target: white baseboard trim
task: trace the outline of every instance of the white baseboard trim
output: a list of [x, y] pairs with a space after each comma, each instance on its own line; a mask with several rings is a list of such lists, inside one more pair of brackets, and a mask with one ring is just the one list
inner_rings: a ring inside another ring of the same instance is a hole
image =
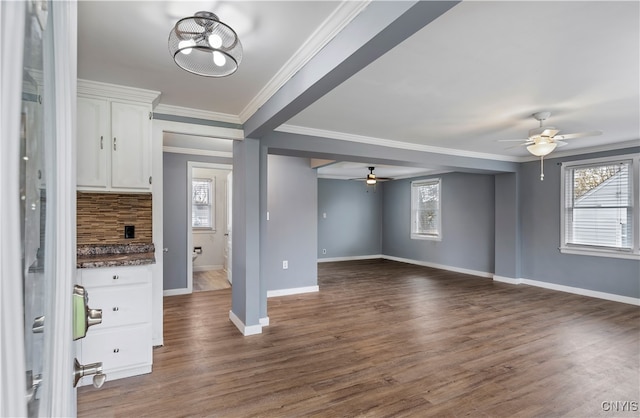
[[223, 265], [204, 265], [200, 266], [193, 266], [193, 272], [212, 271], [217, 270], [221, 270], [223, 269]]
[[284, 289], [272, 290], [267, 291], [267, 298], [272, 297], [284, 296], [291, 295], [318, 292], [319, 290], [319, 286], [311, 286], [295, 288]]
[[375, 255], [352, 256], [342, 257], [319, 258], [317, 261], [318, 263], [329, 262], [352, 261], [356, 260], [360, 260], [377, 259], [385, 257], [381, 254], [377, 254]]
[[552, 283], [528, 279], [520, 279], [522, 284], [533, 286], [569, 293], [613, 301], [640, 306], [640, 298], [636, 298], [603, 292], [556, 284]]
[[580, 288], [562, 285], [536, 280], [519, 278], [517, 279], [498, 276], [494, 276], [494, 280], [500, 282], [517, 285], [522, 284], [557, 291], [574, 294], [617, 302], [640, 306], [640, 298], [636, 298], [603, 292]]
[[521, 279], [511, 278], [497, 275], [493, 275], [493, 280], [495, 281], [504, 283], [517, 285], [522, 283]]
[[163, 290], [163, 296], [174, 296], [181, 295], [190, 294], [193, 292], [187, 288], [177, 288], [179, 289], [175, 289]]
[[494, 277], [493, 273], [484, 272], [462, 268], [417, 260], [409, 259], [386, 255], [382, 255], [381, 258], [393, 261], [401, 262], [428, 267], [451, 271], [466, 274], [487, 278], [492, 278]]
[[262, 324], [247, 326], [231, 310], [229, 312], [229, 318], [234, 325], [239, 329], [243, 336], [247, 336], [254, 335], [262, 333]]
[[260, 325], [264, 327], [265, 326], [269, 326], [270, 322], [270, 320], [268, 316], [267, 317], [261, 318], [259, 320]]

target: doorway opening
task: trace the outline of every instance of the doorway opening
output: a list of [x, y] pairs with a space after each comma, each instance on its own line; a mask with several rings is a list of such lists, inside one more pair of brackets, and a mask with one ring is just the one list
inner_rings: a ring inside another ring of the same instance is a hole
[[187, 166], [187, 188], [189, 195], [187, 213], [189, 218], [188, 223], [187, 252], [187, 286], [195, 292], [225, 289], [231, 287], [231, 217], [232, 211], [231, 200], [232, 165], [224, 164], [188, 161]]

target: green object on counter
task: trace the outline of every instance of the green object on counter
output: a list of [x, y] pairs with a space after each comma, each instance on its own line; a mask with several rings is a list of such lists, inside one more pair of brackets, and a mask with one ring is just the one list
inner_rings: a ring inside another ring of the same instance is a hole
[[79, 291], [76, 287], [73, 294], [73, 340], [76, 340], [82, 338], [86, 335], [86, 315], [85, 300], [84, 289]]

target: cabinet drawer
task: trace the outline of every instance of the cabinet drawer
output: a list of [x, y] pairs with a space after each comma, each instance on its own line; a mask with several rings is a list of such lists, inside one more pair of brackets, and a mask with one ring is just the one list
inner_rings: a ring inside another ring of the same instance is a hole
[[102, 323], [91, 327], [90, 331], [95, 331], [106, 328], [141, 323], [149, 323], [151, 320], [151, 286], [146, 284], [135, 284], [137, 285], [87, 288], [89, 300], [89, 307], [93, 309], [102, 309]]
[[88, 288], [100, 286], [122, 285], [140, 283], [151, 283], [151, 272], [149, 267], [121, 267], [107, 268], [79, 269], [81, 275], [82, 285]]
[[93, 333], [89, 332], [86, 337], [82, 341], [82, 364], [101, 362], [103, 363], [103, 371], [109, 379], [109, 372], [119, 371], [124, 369], [152, 363], [152, 354], [151, 329], [149, 325], [141, 325], [128, 327], [124, 329], [111, 329]]

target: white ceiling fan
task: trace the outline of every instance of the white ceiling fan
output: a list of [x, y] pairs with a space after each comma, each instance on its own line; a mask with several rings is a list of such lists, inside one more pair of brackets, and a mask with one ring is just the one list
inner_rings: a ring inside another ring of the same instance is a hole
[[601, 135], [602, 131], [598, 130], [594, 131], [557, 135], [561, 131], [553, 126], [544, 126], [544, 121], [550, 117], [551, 112], [547, 111], [542, 111], [531, 115], [540, 123], [539, 127], [529, 130], [529, 134], [527, 139], [504, 140], [498, 140], [498, 142], [521, 142], [520, 146], [526, 146], [528, 151], [532, 154], [541, 158], [541, 180], [544, 180], [543, 165], [543, 161], [544, 157], [554, 151], [556, 147], [567, 145], [567, 140], [585, 137]]

